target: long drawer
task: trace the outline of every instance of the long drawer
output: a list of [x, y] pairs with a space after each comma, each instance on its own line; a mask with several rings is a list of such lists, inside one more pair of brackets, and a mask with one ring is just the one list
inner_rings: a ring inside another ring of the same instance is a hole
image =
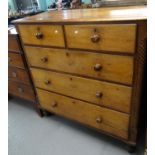
[[83, 78], [66, 74], [58, 73], [49, 71], [45, 71], [40, 69], [31, 68], [32, 75], [34, 80], [35, 86], [41, 88], [45, 89], [62, 94], [76, 98], [83, 100], [100, 105], [101, 106], [105, 106], [110, 108], [128, 113], [130, 112], [130, 105], [132, 88], [130, 87], [114, 84], [106, 82], [102, 82], [100, 81]]
[[21, 69], [13, 67], [9, 67], [8, 72], [8, 74], [9, 78], [10, 78], [17, 81], [22, 82], [26, 84], [30, 84], [28, 73], [27, 74], [26, 70]]
[[9, 94], [11, 94], [17, 96], [21, 98], [26, 99], [30, 101], [35, 101], [35, 98], [33, 90], [30, 86], [23, 84], [19, 82], [14, 82], [16, 81], [9, 80], [8, 85], [8, 90]]
[[21, 49], [20, 45], [16, 36], [10, 36], [9, 34], [8, 41], [8, 50], [11, 51], [19, 53], [21, 50]]
[[64, 41], [64, 37], [63, 33], [62, 26], [54, 25], [28, 25], [30, 26], [24, 25], [20, 25], [18, 26], [20, 33], [21, 37], [24, 44], [40, 45], [55, 46], [59, 47], [63, 47], [65, 46]]
[[136, 37], [136, 24], [108, 24], [102, 25], [97, 24], [99, 25], [66, 25], [65, 28], [67, 42], [67, 46], [70, 48], [86, 49], [95, 50], [100, 50], [126, 53], [134, 53], [135, 51]]
[[25, 69], [23, 68], [25, 68], [24, 65], [23, 60], [20, 54], [12, 53], [9, 52], [8, 57], [9, 61], [8, 59], [9, 65], [9, 66], [21, 68]]
[[118, 82], [126, 84], [132, 84], [133, 74], [133, 57], [131, 56], [126, 56], [114, 55], [95, 53], [86, 52], [70, 50], [61, 49], [43, 48], [27, 46], [25, 46], [25, 50], [30, 66], [41, 67], [41, 68], [52, 69], [71, 73], [75, 73], [81, 75], [102, 79]]
[[128, 139], [128, 129], [129, 119], [129, 115], [104, 108], [81, 101], [73, 99], [63, 96], [52, 93], [38, 89], [37, 88], [37, 93], [42, 107], [47, 110], [72, 119], [90, 126], [110, 133], [116, 136], [123, 137], [121, 138]]

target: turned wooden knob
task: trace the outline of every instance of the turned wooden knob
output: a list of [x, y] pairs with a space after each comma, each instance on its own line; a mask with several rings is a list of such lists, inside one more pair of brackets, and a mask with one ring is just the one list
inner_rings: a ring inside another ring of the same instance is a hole
[[91, 36], [91, 41], [94, 43], [96, 43], [100, 41], [100, 36], [97, 34], [93, 34], [93, 36]]
[[48, 60], [48, 58], [46, 57], [44, 57], [42, 58], [41, 59], [42, 62], [47, 62]]
[[12, 76], [14, 77], [18, 77], [17, 76], [16, 72], [12, 72]]
[[41, 32], [37, 32], [35, 35], [37, 39], [42, 39], [43, 38], [43, 34]]
[[103, 96], [102, 92], [96, 92], [96, 96], [97, 98], [101, 98]]
[[96, 120], [97, 123], [102, 123], [102, 118], [101, 117], [97, 117]]
[[50, 80], [46, 80], [43, 82], [47, 85], [49, 85], [51, 83]]
[[96, 71], [100, 71], [102, 69], [102, 65], [100, 64], [96, 64], [94, 67], [95, 72]]
[[51, 105], [54, 109], [55, 106], [56, 108], [57, 106], [58, 105], [56, 101], [53, 101]]
[[18, 92], [21, 93], [25, 91], [21, 88], [19, 87], [18, 87]]

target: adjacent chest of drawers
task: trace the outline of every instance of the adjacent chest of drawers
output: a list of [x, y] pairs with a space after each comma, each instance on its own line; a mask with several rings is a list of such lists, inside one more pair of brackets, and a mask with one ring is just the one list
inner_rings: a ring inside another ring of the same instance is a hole
[[[136, 145], [137, 128], [140, 103], [140, 97], [142, 85], [143, 71], [145, 56], [146, 24], [146, 18], [144, 15], [145, 7], [123, 7], [121, 8], [94, 9], [82, 10], [75, 10], [45, 13], [34, 17], [21, 20], [16, 22], [18, 30], [23, 42], [25, 52], [29, 65], [35, 86], [41, 108], [46, 109], [46, 110], [76, 121], [96, 129], [121, 140], [132, 146]], [[129, 16], [124, 16], [122, 11], [126, 11], [129, 10]], [[139, 11], [139, 14], [135, 13]]]
[[8, 58], [9, 65], [8, 72], [8, 80], [9, 78], [8, 85], [8, 89], [9, 95], [19, 97], [30, 101], [35, 102], [35, 97], [34, 92], [29, 75], [25, 60], [20, 43], [19, 37], [17, 33], [15, 28], [12, 28], [8, 33], [8, 51], [9, 49]]

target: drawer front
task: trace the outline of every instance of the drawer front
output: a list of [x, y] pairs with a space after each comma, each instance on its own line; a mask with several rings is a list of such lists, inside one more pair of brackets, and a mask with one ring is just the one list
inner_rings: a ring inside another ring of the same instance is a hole
[[132, 84], [133, 72], [133, 57], [129, 56], [125, 56], [113, 55], [94, 53], [86, 52], [74, 51], [70, 51], [63, 49], [62, 49], [41, 48], [25, 46], [25, 51], [31, 66], [39, 67], [48, 69], [52, 69], [81, 75], [102, 79], [128, 84]]
[[22, 40], [24, 44], [40, 45], [55, 46], [59, 47], [63, 47], [65, 46], [64, 42], [64, 38], [63, 31], [61, 26], [47, 25], [19, 25], [19, 29]]
[[136, 25], [134, 24], [114, 24], [116, 25], [110, 24], [112, 25], [109, 24], [105, 25], [69, 25], [65, 26], [66, 36], [67, 40], [67, 44], [69, 48], [85, 49], [96, 50], [100, 50], [117, 52], [128, 53], [133, 53], [135, 52], [136, 32]]
[[10, 51], [19, 53], [21, 50], [20, 45], [19, 45], [17, 37], [13, 36], [8, 36], [8, 50]]
[[19, 68], [23, 68], [24, 69], [25, 68], [24, 65], [22, 57], [20, 54], [12, 53], [9, 52], [8, 57], [9, 66], [18, 67]]
[[43, 71], [45, 70], [31, 68], [32, 74], [34, 80], [35, 86], [41, 88], [55, 92], [69, 96], [86, 101], [110, 108], [120, 111], [128, 113], [130, 112], [130, 107], [131, 91], [131, 87], [130, 87], [104, 82], [73, 76], [67, 74], [57, 73], [49, 71]]
[[9, 78], [10, 78], [17, 81], [22, 82], [26, 84], [30, 84], [28, 73], [27, 74], [26, 70], [16, 68], [12, 67], [9, 67], [8, 72], [8, 74]]
[[35, 101], [35, 98], [34, 93], [32, 87], [29, 86], [18, 82], [16, 82], [9, 80], [8, 85], [8, 92], [11, 94], [19, 97], [25, 99], [32, 101]]
[[59, 95], [38, 89], [37, 88], [37, 93], [42, 107], [47, 110], [58, 114], [64, 116], [82, 123], [98, 129], [101, 130], [108, 132], [116, 136], [123, 137], [121, 138], [128, 139], [128, 129], [129, 119], [129, 115], [118, 112], [104, 108], [81, 101], [67, 97]]

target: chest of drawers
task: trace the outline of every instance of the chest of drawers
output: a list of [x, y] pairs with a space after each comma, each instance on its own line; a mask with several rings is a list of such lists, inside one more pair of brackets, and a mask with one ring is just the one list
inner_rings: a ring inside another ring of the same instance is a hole
[[14, 96], [31, 101], [32, 103], [36, 103], [36, 99], [34, 91], [32, 84], [31, 78], [30, 78], [27, 66], [24, 55], [22, 51], [22, 50], [18, 34], [15, 28], [13, 28], [9, 30], [8, 35], [8, 60], [9, 64], [8, 71], [8, 91], [10, 96]]
[[[98, 9], [74, 10], [44, 13], [36, 16], [16, 21], [15, 23], [23, 43], [25, 55], [26, 55], [40, 105], [42, 109], [76, 121], [96, 129], [102, 132], [125, 142], [131, 146], [135, 146], [138, 128], [138, 122], [140, 102], [140, 97], [141, 93], [146, 50], [145, 51], [146, 35], [146, 18], [145, 13], [146, 9], [143, 5], [138, 7], [118, 7]], [[123, 14], [128, 11], [127, 15]]]

